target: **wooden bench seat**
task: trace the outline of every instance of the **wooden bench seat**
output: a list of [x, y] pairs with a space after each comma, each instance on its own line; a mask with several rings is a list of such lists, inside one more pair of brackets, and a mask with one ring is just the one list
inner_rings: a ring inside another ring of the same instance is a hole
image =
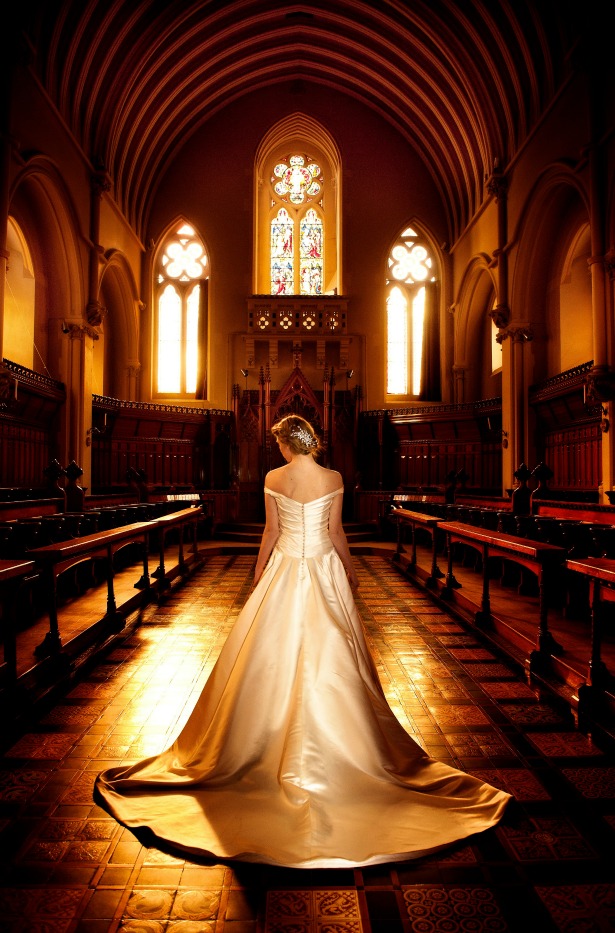
[[581, 691], [580, 702], [588, 702], [592, 708], [601, 702], [605, 694], [609, 694], [615, 708], [615, 670], [609, 670], [603, 662], [602, 655], [603, 627], [608, 623], [612, 626], [615, 619], [614, 606], [608, 613], [608, 620], [605, 603], [615, 603], [615, 560], [600, 558], [567, 560], [566, 565], [570, 572], [583, 575], [589, 580], [590, 590], [591, 622], [591, 648], [588, 663], [588, 684], [585, 690]]
[[537, 635], [536, 648], [529, 658], [530, 670], [544, 663], [553, 654], [561, 654], [564, 649], [553, 637], [548, 626], [548, 604], [546, 596], [546, 583], [555, 583], [555, 571], [562, 566], [567, 555], [563, 548], [506, 534], [473, 527], [459, 522], [439, 522], [439, 529], [445, 533], [447, 539], [448, 567], [444, 585], [444, 597], [450, 597], [452, 591], [460, 586], [453, 573], [453, 543], [458, 542], [478, 550], [482, 558], [483, 589], [480, 607], [475, 617], [475, 623], [481, 627], [490, 627], [491, 621], [489, 558], [496, 557], [511, 561], [524, 567], [536, 576], [538, 587], [539, 611], [539, 629]]
[[17, 679], [16, 668], [16, 634], [17, 618], [19, 611], [18, 598], [21, 590], [31, 575], [36, 573], [35, 563], [31, 560], [0, 560], [0, 622], [2, 634], [3, 657], [0, 666], [0, 684], [3, 689], [13, 690]]
[[397, 545], [394, 560], [398, 561], [404, 550], [402, 541], [403, 535], [402, 531], [404, 527], [410, 527], [412, 535], [411, 539], [412, 549], [410, 563], [415, 569], [417, 558], [417, 528], [425, 530], [431, 538], [432, 546], [432, 557], [431, 572], [425, 581], [427, 586], [433, 587], [437, 579], [442, 578], [444, 575], [438, 566], [437, 560], [438, 544], [437, 535], [439, 520], [435, 517], [403, 508], [396, 508], [390, 517], [397, 523]]
[[[44, 576], [46, 594], [48, 599], [49, 631], [34, 653], [39, 657], [53, 656], [59, 659], [62, 653], [62, 639], [58, 623], [58, 577], [85, 561], [104, 560], [107, 588], [106, 623], [114, 629], [124, 625], [124, 615], [116, 604], [113, 580], [114, 576], [114, 556], [129, 545], [137, 545], [141, 555], [142, 573], [133, 586], [142, 593], [140, 603], [144, 604], [149, 600], [153, 589], [159, 594], [169, 587], [171, 580], [178, 574], [185, 575], [191, 565], [195, 565], [198, 559], [197, 526], [202, 514], [200, 508], [181, 509], [151, 521], [134, 523], [34, 549], [28, 554]], [[165, 552], [168, 536], [173, 531], [177, 531], [179, 540], [177, 565], [169, 570], [165, 565]], [[156, 538], [160, 560], [157, 570], [151, 575], [157, 578], [155, 588], [150, 578], [148, 558], [152, 536]], [[191, 559], [187, 559], [183, 546], [185, 529], [191, 529], [193, 546]]]

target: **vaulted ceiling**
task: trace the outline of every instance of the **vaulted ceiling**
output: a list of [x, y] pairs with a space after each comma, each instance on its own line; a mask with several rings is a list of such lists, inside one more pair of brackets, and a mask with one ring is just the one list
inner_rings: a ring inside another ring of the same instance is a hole
[[24, 28], [32, 50], [32, 65], [56, 107], [94, 165], [104, 166], [112, 180], [115, 199], [138, 232], [142, 230], [159, 176], [189, 136], [222, 108], [259, 88], [297, 80], [344, 92], [378, 112], [405, 137], [428, 166], [448, 210], [451, 234], [459, 232], [484, 199], [484, 181], [497, 158], [503, 167], [513, 157], [565, 81], [575, 38], [568, 0], [326, 0], [281, 4], [265, 0], [33, 0], [24, 4]]

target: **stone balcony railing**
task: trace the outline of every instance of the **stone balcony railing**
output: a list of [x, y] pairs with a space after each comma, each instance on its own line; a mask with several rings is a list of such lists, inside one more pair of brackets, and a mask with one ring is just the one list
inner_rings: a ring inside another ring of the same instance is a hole
[[247, 331], [251, 335], [261, 334], [282, 336], [289, 335], [297, 336], [306, 335], [345, 335], [347, 331], [347, 311], [348, 299], [335, 295], [313, 296], [288, 296], [257, 295], [247, 299], [248, 319]]

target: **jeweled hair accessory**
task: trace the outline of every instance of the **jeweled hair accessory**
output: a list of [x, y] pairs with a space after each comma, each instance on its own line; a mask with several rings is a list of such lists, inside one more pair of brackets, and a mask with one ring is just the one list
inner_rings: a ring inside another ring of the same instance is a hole
[[299, 440], [305, 447], [310, 448], [316, 447], [318, 443], [318, 439], [314, 436], [306, 429], [301, 426], [295, 426], [289, 433], [289, 437]]

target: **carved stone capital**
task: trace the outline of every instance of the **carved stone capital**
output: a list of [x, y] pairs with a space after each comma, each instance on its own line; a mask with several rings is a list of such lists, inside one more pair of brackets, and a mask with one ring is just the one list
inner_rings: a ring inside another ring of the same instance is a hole
[[88, 302], [85, 313], [88, 324], [93, 327], [100, 327], [103, 319], [106, 314], [106, 308], [104, 308], [98, 300], [93, 300]]
[[87, 323], [81, 322], [68, 322], [64, 321], [62, 328], [63, 333], [68, 335], [71, 340], [81, 340], [84, 336], [88, 336], [94, 340], [98, 340], [100, 336], [99, 332], [96, 328], [91, 326]]
[[489, 316], [500, 330], [508, 326], [510, 316], [510, 310], [505, 304], [497, 304], [495, 309], [489, 312]]
[[585, 377], [585, 403], [598, 403], [612, 401], [615, 397], [615, 373], [605, 368], [593, 370]]
[[508, 328], [508, 332], [515, 343], [529, 342], [534, 339], [534, 332], [532, 327], [525, 325], [526, 326], [510, 327]]
[[496, 336], [496, 341], [501, 345], [506, 339], [510, 338], [513, 343], [523, 343], [532, 341], [535, 335], [533, 327], [527, 323], [520, 325], [510, 325], [500, 331]]
[[17, 389], [18, 383], [14, 374], [0, 362], [0, 408], [4, 409], [17, 398]]
[[111, 179], [107, 172], [103, 169], [94, 172], [91, 177], [91, 186], [92, 192], [96, 197], [100, 197], [111, 189]]
[[507, 194], [508, 184], [506, 177], [502, 174], [498, 172], [493, 172], [491, 175], [486, 177], [485, 182], [486, 189], [490, 195], [494, 196], [496, 201], [500, 200], [506, 197]]

